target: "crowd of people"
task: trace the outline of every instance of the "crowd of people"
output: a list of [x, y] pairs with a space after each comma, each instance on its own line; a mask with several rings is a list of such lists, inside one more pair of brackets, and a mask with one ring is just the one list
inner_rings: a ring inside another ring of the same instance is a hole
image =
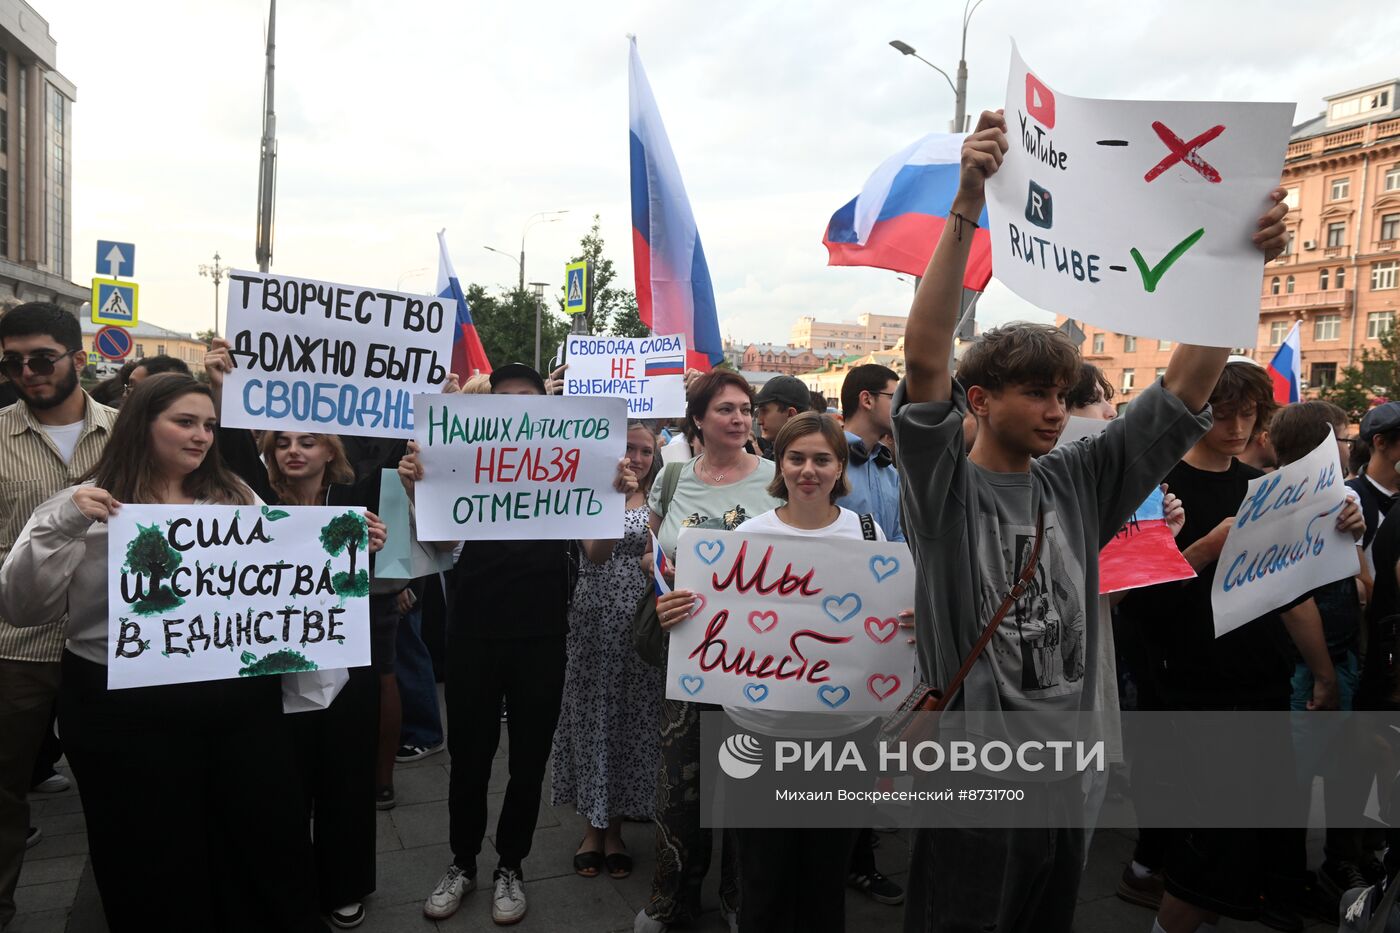
[[[215, 339], [200, 377], [169, 358], [144, 359], [90, 393], [80, 388], [78, 322], [55, 305], [26, 303], [0, 317], [0, 365], [18, 399], [0, 413], [0, 924], [10, 922], [25, 849], [40, 838], [28, 819], [28, 795], [67, 787], [54, 765], [65, 754], [81, 795], [94, 874], [110, 930], [317, 930], [361, 924], [375, 885], [375, 811], [394, 807], [393, 765], [449, 751], [450, 865], [424, 883], [424, 916], [450, 918], [480, 885], [497, 925], [523, 921], [529, 908], [523, 863], [531, 850], [547, 775], [554, 805], [572, 805], [588, 825], [572, 859], [578, 876], [628, 878], [634, 867], [620, 828], [629, 819], [655, 822], [654, 878], [634, 930], [655, 933], [696, 920], [717, 841], [720, 912], [737, 931], [842, 931], [847, 890], [895, 907], [888, 925], [911, 931], [1070, 931], [1089, 837], [1108, 780], [1065, 779], [1046, 788], [1089, 819], [1051, 828], [930, 827], [913, 833], [906, 891], [878, 869], [874, 829], [707, 829], [701, 817], [701, 715], [718, 707], [665, 697], [665, 639], [692, 614], [693, 592], [654, 588], [653, 535], [672, 568], [682, 528], [754, 530], [796, 536], [906, 541], [919, 571], [915, 605], [900, 616], [927, 684], [948, 685], [1032, 554], [1041, 568], [1003, 627], [1024, 626], [1032, 603], [1083, 625], [1060, 633], [1052, 664], [1027, 651], [991, 650], [980, 656], [950, 707], [993, 712], [1076, 711], [1099, 716], [1112, 760], [1132, 762], [1133, 794], [1147, 794], [1160, 763], [1117, 739], [1117, 710], [1391, 710], [1400, 522], [1384, 520], [1400, 493], [1400, 402], [1375, 407], [1354, 432], [1342, 411], [1317, 400], [1277, 408], [1265, 370], [1224, 350], [1179, 345], [1163, 377], [1118, 412], [1110, 385], [1060, 330], [1019, 323], [989, 330], [952, 365], [963, 275], [984, 192], [1007, 147], [1003, 117], [986, 112], [964, 145], [959, 191], [909, 315], [904, 376], [877, 364], [850, 369], [835, 410], [793, 376], [772, 377], [757, 392], [733, 370], [687, 374], [687, 415], [677, 423], [630, 422], [614, 485], [626, 504], [613, 540], [444, 542], [452, 569], [414, 581], [373, 578], [370, 666], [356, 669], [326, 710], [284, 715], [276, 677], [108, 690], [106, 519], [126, 504], [348, 505], [367, 509], [371, 552], [381, 549], [380, 472], [394, 469], [411, 499], [425, 472], [413, 442], [222, 428], [217, 418], [229, 347]], [[1324, 862], [1309, 873], [1303, 830], [1147, 828], [1122, 874], [1119, 896], [1157, 911], [1143, 931], [1209, 932], [1222, 915], [1301, 931], [1303, 916], [1395, 871], [1379, 858], [1387, 841], [1366, 830], [1329, 829]], [[1216, 639], [1209, 580], [1249, 480], [1315, 450], [1331, 430], [1355, 497], [1335, 521], [1356, 538], [1369, 571], [1318, 589]], [[1099, 598], [1098, 554], [1155, 487], [1166, 485], [1164, 517], [1196, 579]], [[511, 363], [445, 391], [545, 396], [559, 380]], [[509, 778], [495, 828], [490, 883], [479, 882], [491, 767], [506, 724]], [[1266, 258], [1282, 249], [1285, 207], [1277, 190], [1252, 239]], [[792, 715], [725, 709], [738, 728], [779, 736], [794, 727]], [[824, 735], [873, 735], [872, 716], [812, 713]], [[1070, 414], [1109, 421], [1096, 437], [1056, 446]], [[1345, 810], [1370, 782], [1326, 788]]]

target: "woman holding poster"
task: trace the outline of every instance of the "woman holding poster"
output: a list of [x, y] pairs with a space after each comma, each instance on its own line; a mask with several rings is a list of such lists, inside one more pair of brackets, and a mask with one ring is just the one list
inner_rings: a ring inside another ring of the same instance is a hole
[[[688, 389], [687, 418], [703, 445], [703, 453], [693, 460], [666, 468], [680, 471], [670, 502], [662, 502], [664, 479], [654, 485], [649, 499], [651, 527], [668, 559], [673, 561], [679, 532], [686, 527], [734, 529], [752, 517], [782, 504], [768, 490], [775, 474], [773, 463], [747, 451], [753, 428], [753, 392], [748, 383], [736, 373], [718, 369], [697, 379]], [[636, 933], [658, 933], [670, 924], [696, 919], [700, 913], [700, 889], [708, 868], [712, 844], [711, 831], [700, 827], [699, 788], [700, 750], [700, 713], [716, 707], [667, 699], [661, 703], [661, 752], [657, 782], [657, 865], [650, 902], [636, 917]], [[722, 847], [720, 888], [721, 910], [733, 925], [738, 909], [738, 882], [733, 850], [726, 838]], [[681, 619], [660, 617], [663, 628]]]
[[[861, 830], [848, 828], [811, 827], [799, 829], [734, 829], [738, 844], [742, 902], [739, 921], [740, 932], [768, 930], [840, 931], [845, 925], [844, 891], [852, 849]], [[772, 449], [778, 471], [767, 490], [785, 503], [746, 522], [744, 530], [827, 539], [835, 537], [885, 540], [884, 532], [872, 519], [836, 505], [836, 501], [850, 491], [846, 475], [848, 448], [843, 429], [833, 420], [811, 411], [794, 416], [779, 430]], [[726, 707], [725, 712], [740, 729], [771, 736], [831, 738], [858, 732], [879, 718], [867, 714], [782, 712]], [[695, 594], [676, 589], [658, 599], [658, 613], [664, 626], [690, 617]], [[901, 626], [912, 627], [912, 611], [901, 612]]]
[[583, 877], [596, 877], [604, 868], [615, 880], [630, 876], [632, 864], [620, 834], [623, 819], [652, 820], [655, 809], [655, 765], [659, 743], [657, 712], [664, 692], [663, 673], [640, 659], [631, 642], [631, 620], [638, 601], [652, 584], [639, 559], [649, 550], [647, 497], [661, 464], [655, 435], [645, 423], [633, 420], [628, 427], [626, 450], [628, 467], [640, 486], [627, 497], [623, 539], [580, 542], [586, 560], [582, 562], [570, 609], [564, 698], [552, 752], [552, 804], [572, 803], [591, 824], [574, 858], [574, 870]]
[[[217, 452], [215, 407], [209, 389], [187, 375], [163, 374], [145, 380], [126, 398], [103, 456], [82, 482], [55, 495], [34, 512], [0, 571], [0, 612], [18, 624], [38, 624], [66, 618], [67, 638], [58, 716], [67, 754], [80, 788], [92, 866], [112, 933], [205, 930], [317, 931], [325, 928], [318, 915], [305, 809], [298, 795], [289, 723], [283, 714], [280, 677], [254, 677], [117, 690], [108, 689], [108, 520], [124, 503], [178, 505], [259, 505], [251, 489], [223, 467]], [[371, 548], [383, 542], [372, 533]]]

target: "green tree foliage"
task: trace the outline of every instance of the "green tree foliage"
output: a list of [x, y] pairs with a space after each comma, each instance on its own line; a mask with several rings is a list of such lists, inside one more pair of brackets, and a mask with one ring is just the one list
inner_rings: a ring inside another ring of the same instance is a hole
[[1325, 387], [1319, 390], [1319, 397], [1337, 405], [1345, 411], [1352, 422], [1358, 422], [1370, 408], [1372, 396], [1361, 367], [1346, 367], [1334, 385]]
[[325, 551], [333, 557], [348, 550], [350, 563], [349, 572], [352, 578], [355, 574], [356, 553], [359, 549], [368, 545], [368, 533], [367, 524], [361, 516], [354, 512], [346, 512], [334, 518], [321, 529], [320, 540]]
[[1342, 370], [1335, 385], [1321, 389], [1318, 396], [1343, 408], [1354, 421], [1358, 421], [1378, 401], [1400, 398], [1400, 331], [1393, 329], [1380, 336], [1378, 349], [1366, 349], [1361, 353], [1361, 366], [1350, 366]]
[[[532, 292], [513, 289], [492, 296], [484, 287], [473, 284], [466, 287], [465, 294], [479, 336], [493, 367], [512, 362], [522, 362], [533, 365], [536, 303]], [[546, 366], [569, 330], [569, 324], [544, 301], [541, 310], [541, 367]]]
[[[647, 337], [650, 332], [638, 315], [635, 293], [632, 289], [614, 286], [616, 271], [613, 261], [605, 256], [599, 215], [595, 214], [590, 231], [581, 239], [578, 253], [571, 258], [571, 262], [588, 261], [592, 272], [593, 311], [586, 321], [588, 332], [593, 334], [632, 337]], [[561, 294], [557, 304], [562, 312], [564, 300]]]

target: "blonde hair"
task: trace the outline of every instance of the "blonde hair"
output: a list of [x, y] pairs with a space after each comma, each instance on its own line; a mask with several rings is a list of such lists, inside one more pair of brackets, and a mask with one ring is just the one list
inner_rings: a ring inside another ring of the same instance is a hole
[[490, 375], [477, 373], [471, 376], [462, 385], [460, 391], [463, 394], [491, 394]]
[[[267, 431], [262, 434], [260, 448], [268, 473], [269, 484], [283, 504], [295, 504], [295, 490], [293, 484], [282, 470], [275, 453], [280, 436], [312, 432]], [[343, 443], [338, 436], [331, 434], [312, 434], [332, 449], [333, 457], [326, 465], [318, 498], [323, 498], [326, 490], [331, 484], [350, 484], [355, 478], [353, 470], [349, 465]]]

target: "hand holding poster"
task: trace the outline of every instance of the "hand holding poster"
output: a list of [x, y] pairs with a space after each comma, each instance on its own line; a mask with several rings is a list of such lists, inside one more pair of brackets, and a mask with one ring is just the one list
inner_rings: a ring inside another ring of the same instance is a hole
[[125, 505], [108, 524], [109, 592], [108, 687], [114, 689], [369, 665], [368, 532], [363, 510], [326, 507], [208, 506]]
[[415, 435], [424, 477], [415, 487], [417, 534], [421, 541], [616, 538], [622, 536], [624, 496], [613, 489], [619, 463], [626, 450], [626, 402], [611, 398], [584, 399], [549, 396], [452, 394], [415, 396]]
[[898, 614], [914, 604], [914, 575], [910, 553], [903, 543], [816, 539], [804, 537], [683, 529], [677, 544], [676, 586], [695, 593], [698, 607], [692, 617], [670, 629], [667, 698], [769, 710], [883, 713], [893, 711], [911, 688], [914, 653], [899, 625]]
[[455, 311], [446, 310], [442, 299], [274, 275], [235, 271], [230, 275], [227, 318], [234, 370], [226, 377], [221, 415], [225, 426], [409, 438], [413, 428], [412, 394], [434, 390], [445, 382], [450, 359]]
[[686, 408], [684, 377], [686, 366], [685, 335], [665, 335], [640, 338], [624, 337], [599, 337], [570, 335], [567, 345], [567, 360], [569, 367], [565, 377], [564, 396], [606, 396], [626, 398], [629, 416], [635, 418], [663, 418], [684, 416]]
[[1338, 530], [1335, 523], [1347, 499], [1336, 439], [1330, 428], [1326, 440], [1304, 458], [1251, 481], [1217, 562], [1212, 588], [1212, 607], [1217, 638], [1271, 610], [1285, 605], [1316, 587], [1359, 573], [1359, 559], [1353, 536]]
[[1258, 219], [1272, 206], [1267, 194], [1277, 186], [1295, 105], [1290, 103], [1148, 102], [1078, 98], [1055, 91], [1029, 70], [1013, 45], [1005, 111], [1009, 148], [1002, 166], [986, 185], [995, 276], [1008, 287], [1041, 308], [1062, 312], [1121, 333], [1206, 345], [1253, 347], [1257, 339], [1258, 293], [1263, 256], [1250, 240]]

